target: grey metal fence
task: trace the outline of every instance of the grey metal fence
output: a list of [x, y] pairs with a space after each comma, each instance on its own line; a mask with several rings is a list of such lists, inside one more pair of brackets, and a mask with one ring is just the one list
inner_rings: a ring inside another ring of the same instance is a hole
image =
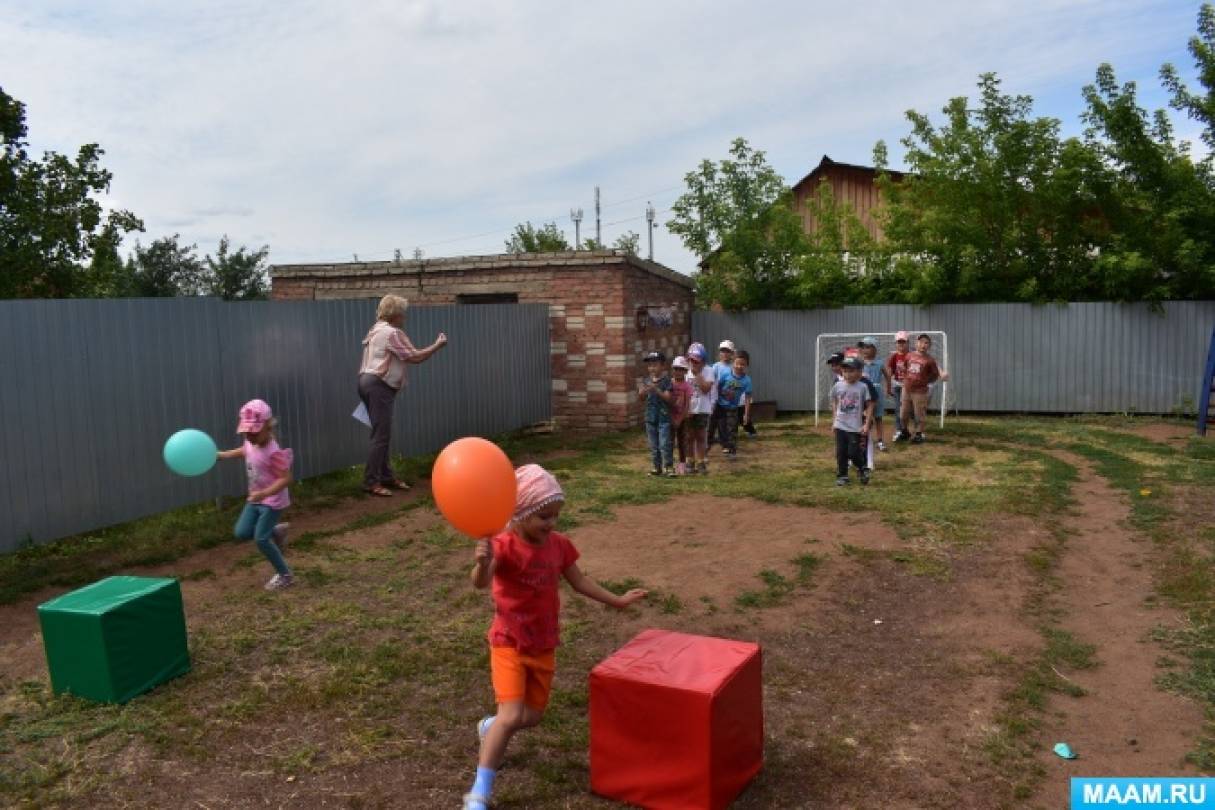
[[[223, 447], [235, 446], [235, 414], [242, 403], [257, 396], [270, 403], [279, 419], [280, 443], [296, 450], [296, 477], [308, 477], [364, 461], [368, 431], [350, 416], [358, 402], [356, 378], [363, 336], [374, 321], [375, 300], [226, 303], [210, 299], [0, 301], [0, 553], [30, 541], [43, 542], [243, 490], [242, 465], [220, 462], [217, 469], [196, 478], [182, 478], [167, 471], [161, 455], [165, 438], [188, 426], [208, 432]], [[394, 425], [394, 451], [410, 454], [434, 451], [460, 435], [492, 435], [551, 418], [548, 314], [545, 304], [410, 308], [405, 331], [421, 346], [443, 331], [451, 338], [448, 347], [424, 364], [410, 367], [408, 385], [398, 397]]]
[[816, 337], [822, 333], [885, 332], [907, 329], [943, 330], [949, 336], [950, 410], [1069, 413], [1092, 412], [1168, 413], [1195, 408], [1200, 392], [1208, 340], [1215, 317], [1215, 302], [1172, 302], [1156, 313], [1146, 306], [1109, 303], [1076, 303], [1061, 305], [993, 304], [947, 305], [924, 308], [908, 306], [869, 306], [807, 311], [761, 311], [740, 313], [694, 312], [692, 324], [694, 338], [712, 349], [725, 337], [750, 351], [757, 400], [776, 400], [781, 410], [814, 410], [814, 367], [823, 360], [814, 356]]

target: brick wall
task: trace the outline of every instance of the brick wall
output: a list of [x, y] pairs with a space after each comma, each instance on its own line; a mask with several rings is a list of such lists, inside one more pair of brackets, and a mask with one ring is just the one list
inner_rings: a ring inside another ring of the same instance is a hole
[[[645, 371], [640, 359], [644, 352], [658, 347], [670, 358], [686, 349], [693, 298], [690, 280], [662, 266], [616, 251], [583, 251], [512, 256], [466, 257], [425, 261], [278, 266], [271, 268], [273, 299], [377, 298], [388, 293], [401, 295], [417, 305], [454, 305], [461, 294], [514, 293], [522, 303], [542, 302], [549, 305], [554, 421], [562, 429], [583, 430], [622, 429], [640, 424], [643, 408], [635, 394], [635, 379]], [[675, 320], [669, 328], [638, 327], [638, 311], [650, 307], [672, 309]]]

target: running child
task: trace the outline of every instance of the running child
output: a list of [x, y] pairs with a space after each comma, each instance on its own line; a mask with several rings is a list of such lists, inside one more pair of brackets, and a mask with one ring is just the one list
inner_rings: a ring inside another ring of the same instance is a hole
[[559, 643], [559, 581], [563, 577], [576, 592], [620, 610], [648, 595], [644, 589], [633, 589], [622, 595], [611, 593], [586, 576], [576, 564], [579, 553], [567, 536], [554, 530], [565, 495], [556, 479], [540, 466], [532, 464], [516, 469], [517, 495], [516, 510], [508, 527], [495, 537], [477, 541], [470, 581], [478, 590], [491, 586], [495, 613], [487, 638], [490, 646], [491, 675], [498, 712], [479, 721], [476, 728], [481, 741], [474, 783], [463, 799], [463, 810], [488, 810], [496, 775], [510, 739], [519, 731], [540, 723], [548, 701], [555, 668], [555, 649]]
[[278, 590], [294, 586], [294, 577], [283, 557], [289, 523], [279, 523], [280, 514], [291, 504], [287, 487], [293, 482], [291, 470], [293, 455], [292, 450], [280, 448], [274, 436], [276, 421], [268, 404], [255, 398], [241, 407], [236, 432], [244, 438], [242, 446], [216, 453], [218, 458], [225, 459], [241, 457], [245, 459], [248, 487], [247, 501], [234, 527], [234, 535], [238, 539], [254, 538], [258, 549], [269, 561], [276, 573], [264, 586], [266, 590]]

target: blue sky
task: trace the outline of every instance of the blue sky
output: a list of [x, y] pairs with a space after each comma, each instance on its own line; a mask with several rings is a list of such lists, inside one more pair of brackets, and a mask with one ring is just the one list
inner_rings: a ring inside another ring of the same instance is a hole
[[[1136, 80], [1147, 108], [1166, 104], [1157, 76], [1161, 63], [1172, 61], [1193, 84], [1193, 64], [1184, 47], [1195, 30], [1199, 3], [1179, 0], [993, 0], [843, 3], [799, 2], [647, 2], [583, 3], [369, 0], [355, 4], [302, 0], [258, 4], [211, 0], [19, 3], [0, 0], [0, 81], [5, 91], [26, 103], [31, 145], [65, 152], [98, 141], [114, 179], [108, 204], [131, 209], [147, 223], [143, 242], [174, 233], [212, 253], [222, 233], [247, 246], [269, 245], [276, 263], [384, 259], [422, 247], [427, 256], [497, 253], [515, 222], [555, 220], [573, 238], [570, 207], [584, 208], [583, 235], [593, 233], [593, 187], [601, 186], [606, 241], [631, 228], [645, 236], [644, 203], [652, 199], [662, 223], [688, 172], [703, 158], [722, 159], [733, 137], [747, 137], [792, 184], [825, 155], [844, 162], [869, 163], [875, 140], [886, 139], [897, 165], [909, 107], [935, 115], [952, 95], [973, 95], [979, 72], [996, 71], [1008, 92], [1032, 94], [1038, 114], [1059, 117], [1068, 133], [1079, 133], [1080, 93], [1100, 62], [1112, 62], [1121, 81]], [[655, 229], [655, 258], [684, 273], [694, 269], [694, 258], [661, 226]], [[1174, 113], [1178, 134], [1198, 140], [1196, 126]]]

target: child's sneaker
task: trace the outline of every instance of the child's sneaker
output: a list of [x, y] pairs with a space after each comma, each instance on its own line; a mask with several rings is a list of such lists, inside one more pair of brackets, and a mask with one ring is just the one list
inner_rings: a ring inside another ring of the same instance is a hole
[[908, 441], [909, 437], [906, 431], [898, 431], [893, 438], [894, 443], [904, 442]]
[[860, 483], [863, 485], [867, 485], [870, 480], [870, 468], [862, 468], [859, 473]]
[[276, 574], [265, 584], [264, 588], [270, 591], [279, 590], [291, 587], [295, 584], [293, 574], [284, 575]]
[[687, 475], [687, 468], [685, 462], [679, 462], [676, 466], [676, 473], [679, 475]]
[[847, 486], [850, 482], [850, 479], [846, 476], [841, 476], [836, 478], [836, 486], [839, 487]]
[[724, 451], [726, 459], [733, 461], [737, 459], [737, 451], [734, 449]]
[[482, 718], [477, 724], [478, 741], [483, 741], [490, 727], [494, 721], [496, 716], [490, 715]]
[[918, 433], [911, 439], [911, 443], [916, 444], [920, 444], [924, 443], [925, 439], [923, 433]]
[[877, 443], [878, 450], [882, 452], [886, 452], [888, 448], [885, 442], [880, 439]]
[[648, 474], [651, 476], [660, 476], [664, 473], [660, 468], [656, 467], [650, 470]]
[[706, 462], [700, 462], [697, 469], [698, 474], [703, 475], [708, 475], [709, 473]]
[[468, 793], [464, 795], [463, 800], [462, 810], [489, 810], [489, 798], [479, 794]]
[[669, 478], [673, 478], [677, 477], [676, 469], [672, 466], [668, 466], [665, 471], [665, 476]]
[[280, 552], [286, 548], [288, 540], [287, 533], [291, 524], [287, 522], [276, 524], [272, 532], [272, 538], [275, 545], [279, 548]]
[[731, 452], [728, 448], [723, 447], [722, 450], [722, 455], [725, 456], [729, 456]]

